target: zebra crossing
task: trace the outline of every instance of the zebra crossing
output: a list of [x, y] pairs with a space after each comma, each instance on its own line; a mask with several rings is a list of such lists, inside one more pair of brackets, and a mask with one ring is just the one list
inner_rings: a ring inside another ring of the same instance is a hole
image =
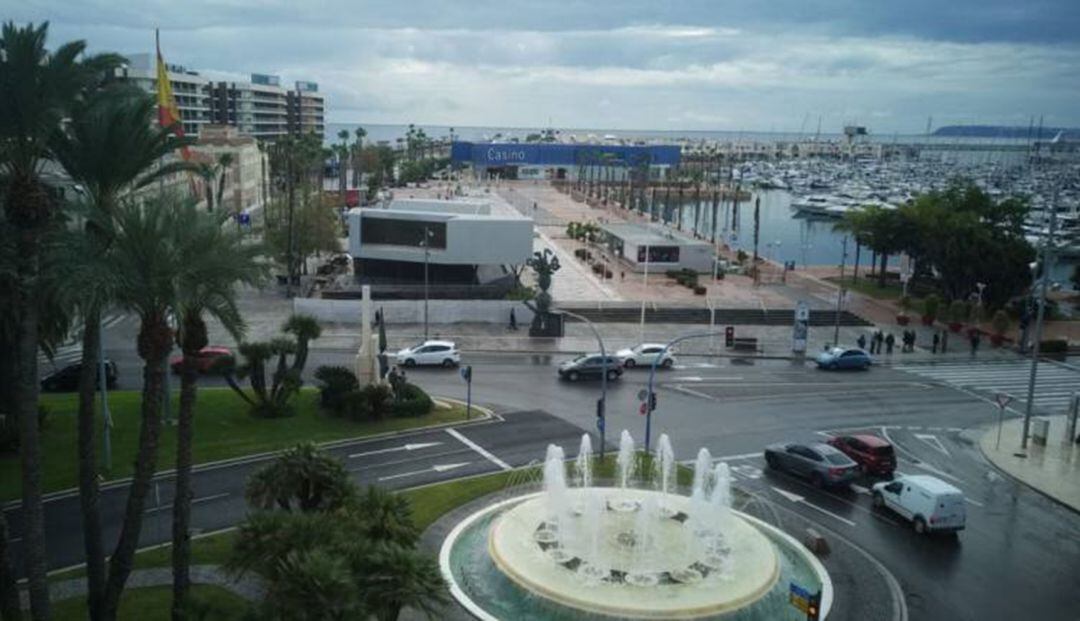
[[[39, 368], [50, 369], [54, 367], [58, 369], [80, 361], [82, 356], [81, 340], [82, 336], [81, 324], [75, 329], [73, 334], [61, 345], [56, 348], [54, 354], [51, 358], [43, 352], [39, 352], [38, 357]], [[103, 329], [107, 330], [124, 322], [129, 316], [121, 314], [112, 314], [105, 317], [103, 321]]]
[[[899, 365], [892, 367], [927, 379], [978, 392], [990, 397], [997, 393], [1005, 393], [1020, 401], [1026, 399], [1031, 367], [1031, 360], [1009, 360], [1011, 361], [959, 362]], [[1080, 391], [1080, 368], [1051, 362], [1041, 362], [1038, 368], [1033, 402], [1036, 407], [1057, 413], [1064, 413], [1067, 409], [1073, 394]]]

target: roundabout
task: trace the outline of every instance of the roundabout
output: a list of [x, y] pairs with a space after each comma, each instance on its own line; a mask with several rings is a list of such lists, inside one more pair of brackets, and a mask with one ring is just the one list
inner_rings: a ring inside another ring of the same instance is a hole
[[625, 433], [619, 460], [619, 487], [591, 486], [591, 459], [587, 438], [570, 473], [579, 486], [568, 487], [566, 463], [560, 447], [550, 446], [544, 468], [544, 490], [495, 502], [460, 521], [445, 539], [440, 554], [440, 565], [456, 600], [474, 616], [481, 619], [772, 619], [804, 619], [787, 601], [790, 583], [821, 594], [821, 619], [826, 617], [832, 601], [832, 585], [822, 565], [794, 539], [760, 520], [730, 508], [730, 480], [725, 463], [712, 468], [708, 451], [699, 452], [691, 495], [674, 493], [674, 457], [666, 438], [649, 468], [636, 458]]

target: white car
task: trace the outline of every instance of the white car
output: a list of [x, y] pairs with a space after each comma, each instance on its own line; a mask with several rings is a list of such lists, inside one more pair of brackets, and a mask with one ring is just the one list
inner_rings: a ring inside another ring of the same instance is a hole
[[873, 502], [875, 506], [888, 508], [911, 522], [916, 532], [920, 534], [943, 531], [953, 532], [965, 529], [966, 517], [965, 501], [961, 490], [935, 477], [927, 475], [905, 475], [873, 485]]
[[419, 365], [440, 365], [446, 367], [451, 367], [460, 364], [460, 353], [456, 348], [456, 344], [450, 341], [428, 340], [415, 346], [399, 350], [395, 355], [397, 364], [407, 367], [411, 367]]
[[[664, 350], [665, 344], [654, 344], [646, 343], [627, 349], [620, 350], [615, 354], [625, 368], [633, 368], [637, 366], [651, 366], [656, 358]], [[675, 359], [670, 349], [663, 356], [657, 365], [663, 368], [671, 368], [675, 363]]]

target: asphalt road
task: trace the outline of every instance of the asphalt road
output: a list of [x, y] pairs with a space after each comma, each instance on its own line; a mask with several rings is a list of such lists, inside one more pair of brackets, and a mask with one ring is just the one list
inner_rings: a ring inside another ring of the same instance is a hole
[[[652, 420], [652, 442], [662, 433], [669, 433], [679, 459], [690, 461], [702, 445], [732, 465], [736, 486], [822, 525], [873, 554], [900, 580], [911, 619], [1077, 619], [1080, 585], [1080, 516], [999, 473], [983, 459], [974, 441], [977, 428], [992, 423], [997, 414], [986, 394], [936, 378], [932, 372], [877, 367], [867, 372], [829, 373], [784, 360], [696, 360], [684, 360], [674, 370], [658, 373], [658, 408]], [[760, 449], [773, 441], [822, 439], [840, 431], [865, 431], [888, 437], [897, 447], [901, 472], [935, 474], [958, 486], [968, 498], [967, 529], [955, 537], [919, 537], [895, 515], [872, 508], [867, 479], [845, 491], [820, 491], [802, 480], [764, 468]], [[509, 413], [504, 420], [458, 430], [497, 460], [513, 467], [542, 457], [547, 442], [558, 442], [573, 456], [582, 430], [595, 432], [595, 407], [600, 382], [566, 383], [555, 379], [556, 356], [508, 353], [466, 356], [474, 371], [473, 400]], [[502, 466], [445, 431], [429, 431], [397, 439], [360, 443], [337, 451], [357, 472], [357, 480], [399, 488], [497, 469]], [[243, 519], [242, 481], [254, 466], [243, 464], [198, 473], [193, 525], [210, 531]], [[614, 448], [619, 431], [626, 429], [641, 443], [645, 426], [636, 394], [646, 385], [647, 370], [633, 370], [608, 386], [607, 445]], [[47, 511], [51, 563], [56, 567], [79, 559], [77, 498], [50, 501]], [[464, 398], [466, 385], [454, 369], [414, 369], [408, 378], [435, 394]], [[170, 485], [163, 484], [148, 517], [143, 544], [167, 540]], [[107, 351], [120, 367], [121, 387], [137, 389], [140, 365], [133, 351], [126, 347]], [[308, 370], [323, 364], [352, 365], [353, 351], [314, 349]], [[110, 490], [104, 518], [109, 525], [118, 523], [125, 489]], [[409, 444], [428, 446], [410, 451], [400, 447]], [[8, 515], [17, 530], [17, 510]]]

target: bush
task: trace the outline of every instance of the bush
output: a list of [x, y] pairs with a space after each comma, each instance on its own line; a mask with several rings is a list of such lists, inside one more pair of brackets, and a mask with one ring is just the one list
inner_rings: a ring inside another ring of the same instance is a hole
[[941, 301], [940, 297], [935, 294], [931, 294], [924, 299], [923, 304], [923, 314], [934, 319], [938, 318], [938, 313], [940, 309]]
[[611, 279], [613, 278], [613, 274], [612, 270], [608, 269], [605, 269], [604, 274], [605, 279]]
[[351, 370], [342, 366], [320, 366], [315, 373], [315, 378], [324, 384], [320, 389], [320, 405], [331, 410], [337, 415], [341, 415], [341, 400], [344, 395], [359, 388], [358, 380]]
[[579, 248], [574, 250], [574, 256], [579, 259], [583, 261], [587, 259], [588, 255], [588, 251], [583, 248]]
[[898, 305], [902, 312], [906, 314], [912, 307], [912, 300], [910, 296], [905, 295], [900, 297], [898, 301]]
[[695, 286], [694, 289], [694, 293], [697, 295], [705, 295], [707, 290], [706, 287], [702, 286]]
[[1008, 330], [1010, 323], [1010, 319], [1004, 310], [999, 309], [994, 314], [991, 321], [995, 334], [1002, 335]]
[[371, 384], [360, 389], [349, 392], [342, 396], [341, 405], [341, 413], [352, 421], [380, 420], [391, 414], [394, 400], [391, 389], [383, 384]]
[[519, 286], [509, 290], [503, 298], [509, 300], [530, 300], [534, 299], [537, 293], [537, 289], [530, 286]]
[[741, 249], [737, 251], [736, 258], [737, 262], [741, 264], [747, 260], [749, 255]]
[[424, 390], [414, 384], [409, 383], [405, 383], [401, 388], [395, 397], [392, 409], [393, 415], [397, 417], [416, 417], [428, 414], [434, 406], [434, 402]]
[[682, 270], [666, 270], [665, 275], [669, 278], [678, 280], [682, 273]]

